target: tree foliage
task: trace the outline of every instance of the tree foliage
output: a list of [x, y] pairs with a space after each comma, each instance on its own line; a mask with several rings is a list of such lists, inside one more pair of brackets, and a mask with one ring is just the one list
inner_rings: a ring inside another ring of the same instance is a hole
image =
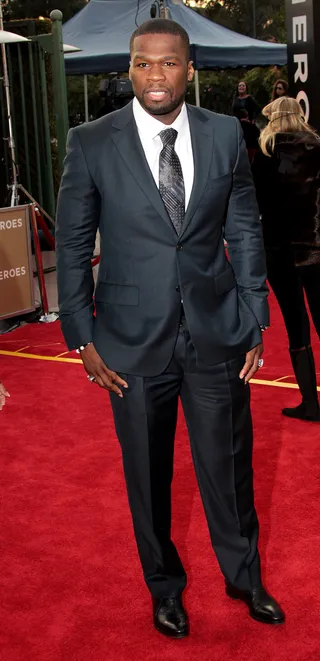
[[[286, 68], [270, 67], [262, 68], [256, 67], [254, 68], [246, 68], [219, 70], [212, 72], [199, 72], [201, 98], [201, 105], [215, 111], [230, 114], [232, 106], [232, 101], [238, 82], [243, 79], [247, 84], [249, 91], [256, 99], [261, 108], [270, 100], [273, 85], [277, 78], [287, 78]], [[200, 0], [197, 11], [209, 19], [233, 31], [252, 37], [254, 33], [253, 22], [253, 0], [208, 0], [207, 4]], [[285, 21], [285, 0], [255, 0], [256, 16], [256, 37], [259, 39], [282, 42], [286, 42]], [[189, 94], [193, 94], [191, 89]]]
[[235, 0], [209, 0], [206, 5], [200, 0], [198, 0], [199, 7], [198, 10], [203, 15], [217, 23], [232, 30], [248, 36], [254, 36], [254, 13], [253, 8], [255, 3], [256, 29], [256, 37], [265, 40], [285, 41], [285, 0], [254, 0]]
[[51, 10], [60, 9], [62, 12], [64, 21], [68, 20], [76, 13], [86, 5], [87, 0], [9, 0], [8, 4], [4, 8], [4, 16], [6, 20], [32, 18], [37, 18], [41, 16], [49, 18]]

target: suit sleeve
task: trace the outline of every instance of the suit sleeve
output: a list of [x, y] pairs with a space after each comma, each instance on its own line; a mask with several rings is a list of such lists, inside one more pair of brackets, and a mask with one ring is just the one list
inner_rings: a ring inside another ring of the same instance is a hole
[[94, 309], [93, 301], [94, 283], [91, 263], [99, 220], [100, 196], [89, 173], [77, 130], [71, 129], [68, 134], [67, 151], [58, 199], [56, 221], [56, 240], [57, 272], [59, 307], [61, 326], [67, 345], [70, 350], [92, 341], [93, 337]]
[[259, 214], [251, 171], [246, 148], [239, 122], [235, 119], [238, 144], [238, 156], [233, 172], [233, 180], [232, 189], [229, 201], [225, 226], [225, 238], [228, 244], [228, 250], [231, 264], [233, 268], [237, 282], [239, 292], [256, 317], [260, 325], [269, 325], [269, 308], [267, 300], [268, 290], [266, 283], [266, 266], [261, 223], [259, 219]]

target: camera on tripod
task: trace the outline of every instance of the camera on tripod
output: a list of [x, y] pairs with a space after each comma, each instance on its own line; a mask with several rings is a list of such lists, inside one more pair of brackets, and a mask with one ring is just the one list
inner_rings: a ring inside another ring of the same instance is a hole
[[104, 106], [99, 110], [98, 117], [118, 109], [119, 110], [130, 102], [134, 96], [133, 93], [131, 82], [128, 78], [121, 78], [118, 74], [114, 73], [113, 78], [100, 80], [99, 91], [100, 96], [104, 101]]
[[106, 79], [101, 80], [99, 87], [99, 93], [102, 98], [119, 99], [130, 96], [133, 97], [133, 93], [131, 81], [127, 78], [121, 78], [115, 73], [115, 77], [110, 80]]

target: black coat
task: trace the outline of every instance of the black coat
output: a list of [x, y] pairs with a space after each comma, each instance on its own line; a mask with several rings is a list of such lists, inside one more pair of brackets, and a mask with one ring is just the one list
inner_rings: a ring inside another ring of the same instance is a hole
[[232, 114], [240, 119], [241, 117], [240, 110], [247, 110], [249, 119], [251, 121], [255, 120], [256, 116], [260, 114], [260, 108], [254, 98], [250, 95], [245, 97], [241, 97], [235, 96], [233, 101], [232, 110]]
[[247, 149], [254, 150], [259, 150], [259, 141], [260, 131], [258, 127], [254, 124], [253, 124], [248, 120], [241, 120], [240, 122], [242, 128]]
[[306, 265], [320, 262], [320, 139], [306, 132], [299, 133], [279, 133], [276, 138], [276, 142], [274, 152], [270, 158], [262, 153], [256, 155], [252, 168], [256, 188], [257, 198], [262, 219], [266, 251], [285, 250], [291, 253], [296, 265]]

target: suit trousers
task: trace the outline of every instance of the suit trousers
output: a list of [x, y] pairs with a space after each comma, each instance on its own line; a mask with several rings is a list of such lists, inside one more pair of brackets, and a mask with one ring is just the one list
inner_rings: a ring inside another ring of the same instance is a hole
[[181, 321], [174, 353], [171, 362], [163, 374], [148, 378], [120, 373], [129, 385], [122, 399], [112, 393], [111, 399], [117, 435], [121, 445], [127, 489], [137, 544], [145, 579], [152, 596], [157, 597], [178, 596], [186, 586], [186, 574], [171, 537], [171, 485], [173, 474], [173, 456], [179, 397], [182, 403], [189, 434], [194, 465], [209, 528], [212, 544], [224, 576], [233, 585], [244, 590], [251, 590], [254, 585], [260, 584], [260, 562], [257, 548], [258, 534], [258, 522], [254, 506], [252, 459], [252, 426], [250, 408], [250, 388], [238, 377], [246, 356], [211, 366], [199, 365], [184, 316]]

